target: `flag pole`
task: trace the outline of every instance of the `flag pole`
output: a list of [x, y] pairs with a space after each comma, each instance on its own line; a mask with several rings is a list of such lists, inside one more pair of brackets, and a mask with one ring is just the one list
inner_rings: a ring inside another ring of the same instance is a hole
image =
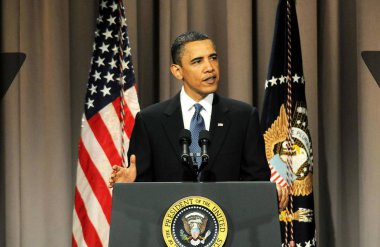
[[[293, 145], [294, 142], [292, 134], [292, 76], [291, 78], [292, 72], [292, 62], [291, 57], [292, 57], [291, 20], [292, 16], [291, 15], [291, 5], [289, 0], [286, 1], [287, 6], [286, 10], [287, 12], [287, 18], [286, 16], [287, 22], [287, 89], [286, 108], [288, 125], [287, 146], [288, 151], [287, 156], [287, 179], [288, 189], [290, 189], [289, 198], [289, 202], [288, 211], [290, 215], [293, 215], [293, 201], [291, 180], [291, 176], [292, 172], [291, 168], [293, 165], [292, 163]], [[294, 234], [293, 221], [291, 218], [290, 223], [290, 229], [288, 229], [288, 222], [286, 219], [285, 230], [285, 246], [291, 246], [288, 242], [289, 238], [288, 237], [290, 230], [290, 241], [294, 241]]]
[[[125, 113], [124, 106], [125, 108], [124, 101], [125, 90], [124, 87], [124, 68], [123, 64], [124, 60], [124, 53], [123, 49], [124, 45], [123, 38], [123, 30], [122, 32], [123, 25], [119, 25], [118, 35], [119, 39], [119, 66], [120, 74], [119, 78], [120, 92], [120, 104], [121, 108], [120, 113], [121, 121], [120, 119], [121, 131], [121, 163], [122, 167], [126, 167], [126, 159], [125, 140], [124, 135], [125, 137]], [[123, 1], [119, 0], [118, 8], [119, 14], [120, 23], [124, 23], [123, 8]]]

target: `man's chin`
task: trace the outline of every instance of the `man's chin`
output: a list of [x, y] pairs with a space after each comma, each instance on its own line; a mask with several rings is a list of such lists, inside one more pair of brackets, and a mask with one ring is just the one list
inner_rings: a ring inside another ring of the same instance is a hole
[[209, 84], [211, 85], [207, 85], [205, 89], [204, 87], [204, 93], [208, 94], [215, 93], [217, 91], [218, 87], [218, 85], [216, 84]]
[[216, 90], [207, 90], [206, 92], [206, 90], [202, 92], [203, 98], [204, 98], [211, 94], [216, 92], [218, 90], [214, 89]]

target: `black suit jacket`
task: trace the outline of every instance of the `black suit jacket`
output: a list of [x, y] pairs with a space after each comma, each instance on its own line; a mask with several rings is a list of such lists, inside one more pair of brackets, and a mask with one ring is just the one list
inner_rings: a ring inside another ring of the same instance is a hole
[[[270, 173], [265, 154], [263, 138], [260, 132], [259, 119], [257, 110], [246, 103], [221, 97], [215, 93], [213, 101], [210, 127], [211, 143], [209, 147], [209, 164], [202, 172], [200, 181], [228, 181], [251, 180], [269, 180]], [[193, 174], [182, 165], [180, 157], [181, 153], [179, 142], [180, 131], [184, 128], [179, 93], [174, 98], [148, 107], [137, 114], [128, 152], [128, 156], [136, 154], [137, 181], [193, 181]]]

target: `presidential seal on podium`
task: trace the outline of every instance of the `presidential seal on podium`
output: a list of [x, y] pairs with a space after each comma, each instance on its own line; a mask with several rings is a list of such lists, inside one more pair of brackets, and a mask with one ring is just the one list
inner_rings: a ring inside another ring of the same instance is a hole
[[162, 232], [165, 243], [169, 246], [173, 246], [186, 247], [190, 246], [205, 247], [221, 247], [225, 242], [227, 237], [228, 227], [226, 217], [221, 208], [214, 202], [208, 198], [197, 196], [189, 196], [181, 199], [174, 203], [167, 211], [164, 217], [162, 225]]

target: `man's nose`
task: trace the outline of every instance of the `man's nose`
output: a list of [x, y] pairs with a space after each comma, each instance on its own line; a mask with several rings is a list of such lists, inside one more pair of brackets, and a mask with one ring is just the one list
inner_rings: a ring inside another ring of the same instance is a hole
[[210, 72], [214, 71], [214, 65], [213, 65], [211, 60], [206, 60], [205, 62], [205, 66], [204, 71], [206, 72]]

